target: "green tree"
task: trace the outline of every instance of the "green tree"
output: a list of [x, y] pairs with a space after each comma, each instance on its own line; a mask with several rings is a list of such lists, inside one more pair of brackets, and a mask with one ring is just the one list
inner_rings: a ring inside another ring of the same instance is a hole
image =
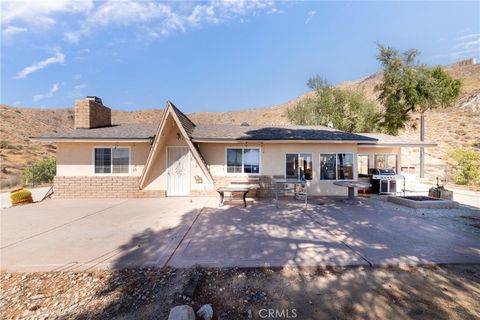
[[[412, 112], [419, 112], [421, 117], [420, 126], [420, 140], [424, 142], [424, 114], [427, 110], [439, 107], [447, 107], [456, 101], [461, 91], [462, 84], [461, 80], [453, 78], [447, 74], [443, 68], [439, 66], [432, 68], [418, 62], [417, 58], [420, 53], [417, 49], [411, 49], [402, 54], [396, 49], [378, 44], [379, 52], [377, 58], [383, 67], [383, 79], [375, 88], [379, 93], [378, 99], [385, 108], [382, 125], [387, 133], [396, 135], [405, 125], [410, 118]], [[424, 176], [424, 151], [422, 146], [420, 153], [420, 177]]]
[[480, 153], [473, 150], [459, 148], [454, 151], [452, 155], [456, 163], [454, 167], [454, 179], [455, 183], [465, 185], [471, 184], [480, 185]]
[[308, 97], [298, 102], [287, 111], [287, 115], [291, 123], [298, 125], [315, 125], [332, 126], [337, 129], [350, 132], [372, 132], [379, 131], [379, 126], [380, 114], [378, 106], [374, 102], [369, 100], [360, 92], [356, 92], [335, 88], [324, 79], [318, 76], [309, 79], [306, 85], [315, 91], [313, 96]]
[[55, 158], [51, 158], [47, 159], [41, 160], [35, 162], [32, 166], [25, 167], [22, 173], [22, 177], [25, 183], [32, 183], [36, 184], [41, 183], [48, 183], [52, 181], [56, 173], [56, 162]]
[[379, 92], [379, 100], [385, 108], [383, 123], [387, 131], [391, 134], [398, 134], [399, 130], [404, 128], [406, 123], [410, 118], [411, 112], [418, 112], [422, 114], [428, 110], [438, 107], [446, 107], [455, 102], [460, 93], [462, 85], [461, 80], [453, 78], [447, 74], [443, 68], [439, 66], [431, 68], [417, 62], [417, 58], [420, 52], [416, 49], [411, 49], [406, 52], [401, 54], [395, 49], [378, 44], [379, 50], [378, 60], [381, 62], [383, 69], [383, 77], [382, 82], [377, 85], [375, 89]]

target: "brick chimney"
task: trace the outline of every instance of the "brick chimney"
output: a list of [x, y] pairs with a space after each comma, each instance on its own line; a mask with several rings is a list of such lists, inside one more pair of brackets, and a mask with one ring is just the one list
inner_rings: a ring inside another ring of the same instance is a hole
[[82, 100], [75, 100], [75, 114], [74, 125], [75, 129], [89, 129], [98, 127], [111, 126], [111, 109], [103, 105], [102, 101], [100, 98], [93, 96], [87, 96], [87, 98]]

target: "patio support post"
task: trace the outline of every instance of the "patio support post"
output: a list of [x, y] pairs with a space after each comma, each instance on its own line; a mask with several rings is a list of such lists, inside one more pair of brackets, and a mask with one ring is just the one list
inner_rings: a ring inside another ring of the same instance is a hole
[[[424, 165], [425, 157], [424, 146], [420, 147], [420, 178], [424, 178]], [[424, 141], [425, 129], [425, 118], [423, 112], [420, 117], [420, 140], [423, 144]]]

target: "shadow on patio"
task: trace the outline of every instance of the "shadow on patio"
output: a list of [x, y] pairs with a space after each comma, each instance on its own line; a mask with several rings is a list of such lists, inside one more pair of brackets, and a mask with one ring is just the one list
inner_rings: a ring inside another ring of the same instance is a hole
[[[270, 202], [261, 202], [247, 208], [231, 207], [217, 208], [205, 207], [172, 256], [167, 259], [163, 256], [165, 239], [173, 235], [172, 230], [155, 231], [147, 229], [133, 237], [130, 242], [122, 246], [120, 254], [105, 287], [97, 292], [95, 299], [110, 301], [77, 315], [76, 319], [120, 317], [125, 319], [136, 318], [167, 318], [170, 307], [177, 304], [190, 303], [196, 309], [204, 303], [212, 303], [217, 316], [223, 319], [244, 319], [250, 315], [256, 319], [261, 308], [295, 309], [299, 319], [339, 318], [360, 319], [396, 318], [474, 319], [480, 315], [476, 302], [480, 294], [479, 281], [480, 267], [476, 266], [422, 267], [409, 269], [382, 269], [370, 268], [364, 259], [350, 248], [376, 253], [381, 252], [383, 257], [397, 261], [424, 261], [429, 254], [419, 251], [418, 256], [398, 253], [392, 247], [400, 240], [394, 237], [390, 243], [367, 233], [387, 234], [410, 218], [397, 212], [375, 221], [369, 218], [376, 215], [376, 208], [367, 202], [356, 209], [334, 201], [312, 206], [305, 210], [301, 206], [293, 205], [277, 207]], [[180, 297], [183, 288], [193, 276], [200, 278], [191, 302]], [[157, 268], [160, 259], [175, 267], [188, 267], [201, 263], [203, 267], [176, 269], [171, 267]], [[134, 260], [144, 269], [121, 269], [126, 265], [130, 265]], [[410, 245], [422, 245], [421, 241], [429, 238], [407, 239]], [[331, 265], [364, 265], [357, 267], [324, 267]], [[286, 265], [300, 265], [300, 268], [280, 267]], [[188, 212], [185, 216], [190, 222], [192, 213]], [[436, 226], [430, 226], [432, 232], [439, 231]], [[357, 215], [360, 207], [366, 214]], [[419, 230], [425, 230], [428, 226], [420, 225]]]

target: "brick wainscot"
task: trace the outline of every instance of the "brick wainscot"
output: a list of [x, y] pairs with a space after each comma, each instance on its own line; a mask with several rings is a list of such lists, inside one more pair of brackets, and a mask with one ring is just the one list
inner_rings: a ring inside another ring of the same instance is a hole
[[165, 197], [165, 190], [139, 190], [139, 177], [133, 176], [57, 176], [54, 180], [54, 198], [59, 199], [88, 198], [137, 198], [160, 197]]

